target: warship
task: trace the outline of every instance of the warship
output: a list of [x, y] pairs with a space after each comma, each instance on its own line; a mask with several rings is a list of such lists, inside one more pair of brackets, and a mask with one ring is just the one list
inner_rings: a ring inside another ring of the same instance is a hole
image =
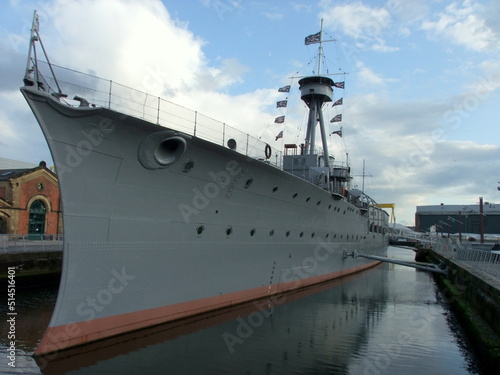
[[[54, 162], [60, 186], [64, 229], [63, 267], [57, 300], [50, 323], [35, 352], [40, 356], [140, 329], [211, 312], [296, 290], [365, 270], [380, 263], [369, 259], [346, 259], [345, 253], [359, 251], [385, 257], [388, 240], [387, 228], [388, 216], [377, 203], [362, 191], [351, 188], [351, 172], [348, 163], [337, 163], [328, 150], [327, 125], [324, 120], [323, 107], [332, 101], [335, 83], [328, 75], [315, 74], [298, 79], [300, 94], [308, 109], [306, 137], [302, 145], [286, 144], [284, 152], [235, 128], [160, 98], [90, 75], [51, 64], [40, 36], [38, 15], [34, 12], [26, 72], [21, 90], [44, 134]], [[306, 38], [306, 44], [317, 43], [322, 54], [321, 32]], [[41, 46], [45, 62], [37, 57], [37, 46]], [[316, 133], [321, 139], [321, 148], [316, 142]]]

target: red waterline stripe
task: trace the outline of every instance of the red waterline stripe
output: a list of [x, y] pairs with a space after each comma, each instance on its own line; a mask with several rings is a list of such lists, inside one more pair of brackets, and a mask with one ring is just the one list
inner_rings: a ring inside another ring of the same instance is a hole
[[48, 327], [34, 354], [37, 356], [44, 355], [121, 334], [207, 312], [265, 297], [274, 294], [294, 290], [341, 277], [368, 269], [380, 263], [380, 260], [362, 266], [304, 279], [299, 279], [274, 285], [255, 288], [176, 304], [102, 318], [73, 323], [52, 327]]

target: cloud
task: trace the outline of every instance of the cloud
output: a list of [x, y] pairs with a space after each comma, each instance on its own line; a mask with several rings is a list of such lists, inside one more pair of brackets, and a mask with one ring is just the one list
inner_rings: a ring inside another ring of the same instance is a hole
[[[434, 21], [424, 21], [422, 24], [422, 29], [428, 31], [431, 36], [436, 39], [445, 39], [450, 41], [456, 45], [464, 47], [474, 51], [488, 51], [492, 49], [498, 50], [500, 47], [499, 32], [491, 27], [491, 14], [485, 18], [487, 14], [484, 6], [473, 0], [465, 0], [460, 4], [454, 2], [445, 8], [443, 12], [438, 13]], [[496, 20], [499, 15], [498, 6], [490, 9], [496, 9]]]
[[[41, 31], [47, 48], [51, 54], [51, 59], [56, 63], [82, 71], [92, 71], [103, 77], [119, 81], [124, 84], [144, 90], [150, 89], [145, 82], [159, 91], [179, 90], [186, 86], [194, 87], [196, 80], [196, 73], [206, 66], [206, 60], [202, 51], [203, 41], [196, 37], [182, 25], [174, 20], [160, 1], [150, 0], [140, 2], [128, 0], [109, 0], [105, 2], [95, 0], [79, 1], [68, 0], [55, 11], [52, 18], [48, 20], [41, 18]], [[92, 27], [82, 29], [82, 20], [92, 21]], [[151, 84], [154, 79], [156, 84]]]
[[382, 37], [383, 33], [391, 24], [391, 14], [387, 8], [382, 7], [378, 8], [369, 6], [359, 1], [347, 4], [339, 5], [330, 0], [323, 0], [320, 4], [322, 9], [321, 16], [324, 20], [324, 26], [337, 32], [341, 32], [357, 40], [358, 40], [358, 47], [363, 49], [367, 48], [382, 52], [387, 52], [397, 50], [397, 48], [388, 46]]
[[[416, 205], [447, 203], [470, 203], [480, 195], [487, 197], [495, 193], [497, 177], [496, 171], [500, 170], [500, 146], [493, 144], [480, 144], [475, 141], [463, 141], [453, 140], [475, 116], [474, 111], [468, 113], [469, 117], [465, 118], [462, 109], [460, 113], [454, 109], [471, 95], [467, 93], [440, 100], [425, 99], [415, 100], [398, 99], [391, 96], [372, 93], [350, 96], [343, 104], [349, 107], [344, 109], [344, 131], [353, 169], [360, 173], [363, 158], [366, 164], [365, 188], [379, 203], [396, 203], [396, 215], [401, 223], [412, 225]], [[352, 183], [361, 188], [363, 178], [358, 175]]]
[[[421, 151], [415, 151], [411, 144], [406, 154], [400, 151], [392, 157], [382, 155], [373, 162], [367, 161], [367, 173], [374, 175], [366, 181], [371, 193], [375, 194], [379, 202], [396, 203], [396, 215], [406, 224], [412, 224], [411, 220], [416, 206], [421, 205], [438, 204], [442, 202], [449, 204], [462, 204], [475, 202], [479, 196], [492, 197], [495, 193], [498, 177], [494, 172], [500, 170], [500, 147], [495, 145], [480, 145], [470, 141], [440, 141]], [[421, 139], [426, 143], [430, 140]], [[398, 140], [404, 145], [404, 140]]]
[[284, 15], [282, 13], [274, 12], [265, 12], [263, 13], [265, 17], [271, 20], [279, 20], [283, 19]]
[[7, 92], [0, 92], [0, 100], [2, 104], [0, 107], [0, 128], [2, 157], [29, 161], [35, 163], [44, 160], [51, 164], [51, 157], [41, 130], [34, 121], [32, 113], [28, 108], [17, 88], [15, 91]]
[[358, 70], [357, 75], [357, 79], [364, 83], [363, 84], [381, 87], [390, 82], [394, 82], [397, 80], [390, 78], [386, 78], [382, 77], [364, 64], [360, 61], [356, 61], [356, 66]]

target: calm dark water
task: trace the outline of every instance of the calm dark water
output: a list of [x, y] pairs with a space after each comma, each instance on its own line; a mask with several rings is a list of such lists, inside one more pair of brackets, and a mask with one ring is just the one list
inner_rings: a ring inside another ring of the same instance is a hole
[[[0, 344], [2, 351], [0, 370], [2, 374], [285, 374], [338, 374], [367, 375], [392, 374], [482, 374], [475, 356], [454, 316], [449, 310], [446, 301], [430, 274], [401, 266], [385, 264], [358, 275], [298, 294], [282, 296], [267, 303], [250, 304], [246, 308], [178, 327], [161, 327], [107, 342], [66, 355], [60, 354], [50, 362], [42, 361], [37, 364], [31, 356], [48, 322], [57, 292], [55, 288], [17, 293], [18, 313], [16, 325], [17, 349], [15, 369], [8, 366], [5, 353], [7, 348], [6, 303], [1, 306]], [[413, 251], [389, 247], [389, 256], [412, 261]]]

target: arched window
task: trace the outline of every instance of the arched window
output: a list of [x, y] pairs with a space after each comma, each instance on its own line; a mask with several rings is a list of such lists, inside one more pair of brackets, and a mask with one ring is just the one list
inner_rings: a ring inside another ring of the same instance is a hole
[[7, 219], [4, 217], [0, 216], [0, 234], [6, 234], [7, 232]]
[[41, 235], [43, 235], [45, 231], [46, 206], [44, 202], [40, 200], [36, 200], [30, 205], [29, 216], [29, 224], [28, 233], [30, 239], [41, 239]]

